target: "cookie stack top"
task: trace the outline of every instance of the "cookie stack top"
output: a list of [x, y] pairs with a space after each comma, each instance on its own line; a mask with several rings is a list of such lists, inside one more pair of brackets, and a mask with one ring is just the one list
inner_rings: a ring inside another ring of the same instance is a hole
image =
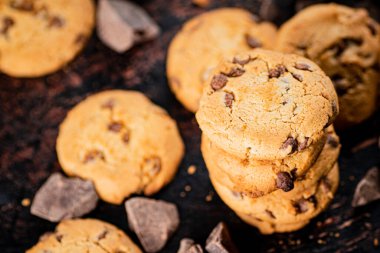
[[330, 125], [338, 114], [338, 101], [332, 82], [316, 64], [309, 60], [299, 56], [269, 51], [261, 49], [255, 49], [223, 61], [217, 66], [205, 86], [204, 92], [200, 102], [200, 107], [196, 115], [197, 120], [203, 132], [215, 145], [236, 156], [248, 159], [252, 158], [266, 160], [284, 158], [297, 151], [301, 151], [323, 138], [325, 128]]

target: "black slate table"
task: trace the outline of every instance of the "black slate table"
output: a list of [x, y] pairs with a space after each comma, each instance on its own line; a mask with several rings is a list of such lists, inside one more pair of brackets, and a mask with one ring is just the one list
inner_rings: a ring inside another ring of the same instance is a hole
[[[0, 252], [22, 252], [36, 243], [41, 234], [53, 230], [56, 224], [40, 219], [30, 214], [30, 206], [26, 205], [25, 199], [33, 199], [34, 194], [51, 173], [60, 170], [55, 151], [55, 142], [59, 125], [68, 110], [88, 95], [107, 89], [127, 89], [142, 91], [156, 103], [166, 109], [177, 121], [186, 146], [186, 155], [173, 182], [153, 197], [177, 203], [182, 221], [180, 227], [162, 252], [175, 252], [182, 237], [190, 237], [203, 244], [212, 228], [220, 221], [225, 221], [231, 230], [233, 239], [242, 252], [380, 252], [380, 246], [376, 246], [380, 238], [380, 201], [361, 208], [353, 209], [350, 204], [356, 184], [369, 168], [380, 165], [380, 152], [375, 138], [379, 138], [380, 128], [380, 113], [355, 128], [340, 133], [343, 147], [339, 160], [341, 175], [341, 182], [337, 195], [329, 208], [302, 230], [293, 233], [262, 236], [256, 229], [245, 224], [214, 194], [199, 148], [201, 134], [193, 114], [185, 110], [176, 100], [168, 88], [165, 72], [166, 50], [171, 39], [185, 20], [206, 10], [192, 5], [190, 0], [142, 0], [136, 1], [144, 7], [161, 26], [163, 33], [158, 39], [136, 47], [124, 54], [120, 55], [105, 47], [94, 34], [83, 52], [72, 62], [62, 70], [42, 78], [26, 79], [16, 79], [0, 74]], [[125, 230], [136, 243], [138, 239], [129, 231], [123, 205], [118, 206], [100, 202], [97, 208], [85, 217], [98, 218], [112, 223]], [[293, 15], [295, 11], [296, 2], [287, 0], [273, 0], [271, 8], [261, 15], [279, 24]], [[207, 10], [222, 6], [235, 6], [244, 7], [257, 14], [262, 1], [247, 1], [213, 0]], [[367, 7], [373, 17], [380, 18], [380, 4], [375, 1], [362, 1], [339, 1], [349, 5]], [[187, 168], [194, 164], [198, 169], [194, 175], [188, 175]], [[298, 4], [308, 4], [319, 1], [302, 0]], [[192, 187], [190, 193], [183, 190], [188, 184]]]

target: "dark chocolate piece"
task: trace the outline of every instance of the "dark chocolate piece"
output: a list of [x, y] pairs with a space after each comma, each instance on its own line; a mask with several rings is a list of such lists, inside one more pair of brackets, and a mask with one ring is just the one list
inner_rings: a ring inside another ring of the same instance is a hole
[[207, 239], [206, 244], [206, 248], [207, 252], [212, 253], [237, 253], [238, 251], [232, 240], [229, 232], [224, 222], [219, 222], [218, 224], [213, 230]]
[[184, 253], [188, 252], [189, 249], [194, 245], [195, 245], [195, 244], [194, 240], [193, 240], [189, 238], [184, 238], [180, 241], [180, 245], [178, 250], [177, 253]]
[[369, 203], [380, 199], [380, 180], [379, 169], [376, 167], [374, 167], [369, 170], [366, 174], [360, 181], [356, 187], [353, 199], [351, 203], [353, 207], [363, 206]]
[[286, 192], [290, 191], [294, 188], [294, 184], [292, 176], [289, 173], [285, 172], [279, 172], [277, 175], [276, 183], [276, 187], [280, 189], [281, 189]]
[[179, 216], [177, 208], [174, 204], [168, 202], [141, 197], [136, 197], [130, 199], [125, 202], [125, 206], [128, 218], [128, 222], [131, 230], [135, 232], [146, 252], [159, 252], [165, 245], [170, 236], [175, 232], [179, 225]]
[[58, 173], [53, 173], [37, 192], [33, 201], [31, 208], [31, 213], [37, 216], [52, 222], [57, 222], [66, 219], [80, 217], [92, 211], [96, 206], [98, 199], [94, 186], [92, 182], [76, 178], [67, 178]]

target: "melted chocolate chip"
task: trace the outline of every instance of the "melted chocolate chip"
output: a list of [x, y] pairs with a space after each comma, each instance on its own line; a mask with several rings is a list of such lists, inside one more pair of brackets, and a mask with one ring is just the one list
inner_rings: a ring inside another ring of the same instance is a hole
[[308, 211], [308, 201], [303, 198], [293, 203], [293, 207], [294, 207], [297, 214], [304, 213]]
[[50, 18], [48, 22], [48, 28], [60, 28], [64, 26], [65, 24], [64, 20], [60, 17], [56, 16], [54, 16]]
[[268, 73], [269, 78], [277, 78], [279, 77], [287, 71], [286, 67], [283, 65], [277, 65], [276, 67], [269, 70]]
[[246, 39], [247, 44], [252, 48], [257, 48], [262, 47], [262, 43], [257, 39], [253, 37], [252, 36], [247, 34], [245, 37]]
[[291, 174], [293, 180], [295, 180], [297, 177], [297, 168], [293, 168], [295, 169], [292, 169], [290, 174]]
[[299, 70], [312, 71], [311, 66], [305, 63], [296, 63], [295, 66], [295, 68]]
[[296, 150], [297, 150], [298, 143], [296, 139], [292, 137], [288, 137], [286, 141], [282, 144], [281, 149], [288, 149], [289, 145], [291, 148], [291, 149], [289, 153], [290, 154], [294, 152]]
[[108, 129], [109, 131], [117, 133], [120, 132], [124, 125], [122, 124], [124, 123], [118, 122], [112, 122], [108, 125]]
[[14, 0], [10, 2], [10, 7], [16, 9], [20, 11], [27, 11], [27, 12], [35, 10], [34, 9], [34, 4], [32, 0]]
[[305, 137], [304, 141], [300, 143], [298, 147], [298, 151], [301, 151], [307, 148], [307, 144], [308, 144], [309, 137]]
[[333, 135], [329, 134], [327, 137], [327, 142], [331, 147], [335, 148], [339, 146], [339, 142]]
[[279, 172], [277, 175], [276, 183], [276, 187], [280, 189], [281, 189], [286, 192], [291, 191], [294, 187], [294, 185], [292, 177], [289, 173], [285, 172]]
[[227, 107], [231, 108], [234, 100], [234, 94], [232, 93], [227, 92], [229, 93], [225, 93], [225, 102], [224, 100], [226, 107]]
[[271, 211], [267, 209], [265, 211], [267, 215], [273, 219], [277, 219], [276, 218], [272, 211]]
[[294, 78], [300, 82], [304, 81], [303, 80], [303, 77], [300, 75], [296, 73], [291, 73], [293, 77]]
[[223, 73], [225, 72], [221, 73], [229, 77], [238, 77], [244, 74], [245, 72], [245, 70], [243, 68], [239, 67], [233, 67], [233, 69], [232, 67], [228, 73]]
[[226, 85], [228, 81], [227, 77], [223, 74], [217, 74], [219, 75], [215, 75], [212, 79], [211, 82], [210, 86], [211, 84], [212, 89], [216, 91], [221, 89]]
[[6, 35], [7, 35], [8, 32], [11, 27], [14, 26], [15, 22], [11, 17], [4, 17], [3, 20], [3, 26], [1, 30], [0, 31], [1, 34]]
[[102, 233], [99, 234], [97, 238], [98, 240], [102, 240], [102, 239], [106, 238], [107, 234], [108, 234], [108, 230], [105, 229]]
[[83, 163], [88, 163], [96, 159], [100, 159], [104, 161], [105, 160], [105, 156], [104, 156], [103, 152], [102, 152], [98, 150], [91, 150], [93, 151], [89, 151], [86, 155], [83, 161]]
[[236, 57], [233, 58], [232, 63], [237, 64], [239, 64], [243, 66], [251, 61], [251, 59], [249, 55], [248, 57], [244, 59], [240, 59]]
[[122, 141], [125, 143], [129, 143], [130, 139], [130, 132], [129, 131], [125, 133], [124, 133], [122, 137]]

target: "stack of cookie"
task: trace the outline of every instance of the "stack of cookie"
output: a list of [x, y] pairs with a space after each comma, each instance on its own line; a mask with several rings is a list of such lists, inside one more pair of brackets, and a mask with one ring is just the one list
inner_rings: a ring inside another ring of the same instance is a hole
[[285, 232], [301, 228], [328, 205], [338, 185], [339, 175], [337, 160], [340, 148], [339, 140], [331, 125], [338, 113], [338, 101], [332, 82], [316, 64], [306, 58], [259, 49], [255, 49], [225, 60], [218, 65], [207, 82], [196, 117], [203, 132], [202, 143], [202, 151], [213, 184], [220, 197], [245, 221], [259, 228], [262, 233]]

